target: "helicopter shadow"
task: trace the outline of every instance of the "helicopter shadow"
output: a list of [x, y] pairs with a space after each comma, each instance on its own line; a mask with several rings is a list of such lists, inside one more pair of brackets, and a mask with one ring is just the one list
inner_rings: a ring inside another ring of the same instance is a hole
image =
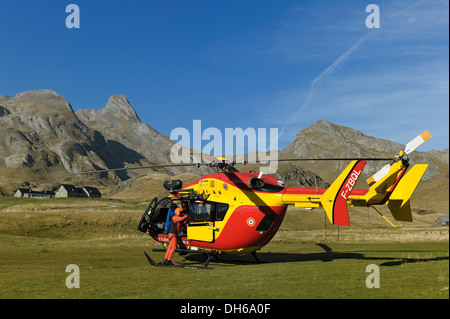
[[[234, 255], [220, 255], [220, 259], [211, 261], [211, 265], [218, 263], [225, 266], [252, 264], [259, 264], [272, 263], [270, 264], [293, 262], [303, 262], [314, 261], [331, 262], [337, 260], [364, 260], [373, 262], [380, 261], [385, 261], [378, 266], [391, 267], [406, 264], [423, 263], [439, 261], [445, 260], [449, 260], [449, 256], [426, 258], [383, 257], [369, 257], [362, 253], [342, 252], [335, 252], [327, 244], [315, 244], [324, 250], [323, 252], [299, 254], [299, 253], [262, 252], [257, 252], [258, 261], [250, 254], [244, 255], [237, 257]], [[186, 259], [199, 261], [203, 257], [198, 255], [194, 255], [190, 256], [186, 256]]]

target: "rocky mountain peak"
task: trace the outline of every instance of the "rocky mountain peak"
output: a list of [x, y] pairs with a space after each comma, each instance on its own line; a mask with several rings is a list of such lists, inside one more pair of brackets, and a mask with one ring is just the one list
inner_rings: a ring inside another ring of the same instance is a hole
[[299, 131], [297, 134], [297, 138], [302, 138], [302, 136], [310, 134], [319, 134], [333, 136], [338, 136], [343, 139], [353, 139], [351, 140], [357, 139], [366, 138], [370, 139], [371, 137], [366, 136], [361, 132], [352, 128], [339, 125], [329, 122], [325, 120], [319, 120], [313, 124], [303, 130]]
[[70, 103], [64, 98], [54, 91], [49, 89], [40, 89], [42, 90], [27, 91], [19, 93], [14, 97], [6, 100], [3, 104], [11, 113], [22, 116], [35, 116], [38, 114], [44, 114], [61, 113], [65, 115], [73, 115], [74, 113]]
[[104, 111], [114, 115], [117, 116], [126, 116], [127, 118], [140, 120], [137, 114], [134, 109], [130, 104], [126, 96], [113, 94], [114, 95], [111, 95], [104, 109]]
[[318, 120], [318, 121], [314, 123], [307, 128], [305, 129], [312, 130], [323, 130], [332, 129], [336, 128], [337, 125], [332, 123], [325, 120]]
[[169, 163], [170, 150], [173, 143], [168, 137], [161, 134], [148, 125], [142, 122], [129, 102], [125, 95], [111, 95], [105, 107], [99, 110], [85, 109], [75, 111], [78, 118], [89, 127], [101, 133], [106, 139], [116, 141], [128, 148], [133, 150], [142, 155], [142, 157], [152, 162], [159, 163]]

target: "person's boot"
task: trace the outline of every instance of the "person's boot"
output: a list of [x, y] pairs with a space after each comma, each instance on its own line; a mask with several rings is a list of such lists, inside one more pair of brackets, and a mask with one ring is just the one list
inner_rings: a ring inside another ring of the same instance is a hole
[[164, 265], [174, 265], [171, 261], [171, 260], [164, 259]]

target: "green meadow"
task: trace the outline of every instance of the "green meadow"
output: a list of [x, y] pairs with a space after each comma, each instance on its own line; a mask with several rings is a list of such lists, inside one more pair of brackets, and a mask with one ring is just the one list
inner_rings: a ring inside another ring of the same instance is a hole
[[[289, 208], [285, 221], [274, 239], [257, 254], [262, 263], [256, 263], [251, 255], [221, 255], [219, 260], [210, 263], [211, 270], [160, 268], [149, 266], [143, 253], [145, 251], [156, 261], [163, 260], [163, 252], [153, 252], [151, 248], [161, 248], [160, 244], [135, 229], [147, 203], [117, 200], [63, 199], [31, 200], [27, 199], [0, 198], [0, 299], [28, 298], [137, 299], [183, 298], [196, 299], [300, 299], [304, 298], [361, 299], [407, 298], [424, 299], [449, 299], [449, 253], [448, 228], [431, 227], [434, 216], [418, 216], [417, 222], [402, 228], [392, 228], [380, 217], [364, 211], [354, 211], [351, 215], [352, 226], [339, 228], [326, 223], [321, 210], [310, 212]], [[80, 288], [67, 288], [66, 281], [72, 272], [66, 270], [67, 265], [78, 265]], [[204, 261], [201, 255], [176, 256], [173, 262], [181, 264], [200, 264]], [[369, 288], [374, 274], [371, 270], [374, 265], [378, 270], [379, 288]]]

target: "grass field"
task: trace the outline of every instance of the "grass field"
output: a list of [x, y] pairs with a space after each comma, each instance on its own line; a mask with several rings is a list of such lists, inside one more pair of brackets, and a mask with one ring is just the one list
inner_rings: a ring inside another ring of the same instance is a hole
[[[147, 203], [116, 200], [62, 199], [39, 200], [0, 198], [0, 298], [144, 298], [221, 299], [238, 298], [248, 299], [349, 298], [368, 299], [391, 298], [449, 298], [449, 253], [448, 228], [431, 228], [433, 216], [417, 216], [417, 222], [399, 229], [392, 228], [377, 215], [364, 210], [351, 213], [352, 226], [339, 228], [326, 223], [320, 210], [311, 213], [290, 208], [281, 229], [270, 243], [257, 254], [263, 263], [256, 264], [251, 256], [224, 256], [217, 262], [211, 263], [213, 270], [155, 268], [148, 264], [143, 253], [145, 249], [157, 262], [163, 259], [163, 252], [152, 252], [153, 240], [135, 229]], [[80, 272], [80, 288], [66, 288], [66, 267], [71, 264], [79, 265]], [[371, 273], [365, 270], [371, 263], [379, 267], [380, 288], [366, 288], [366, 279]], [[174, 263], [198, 264], [202, 262], [201, 255], [175, 256]]]

